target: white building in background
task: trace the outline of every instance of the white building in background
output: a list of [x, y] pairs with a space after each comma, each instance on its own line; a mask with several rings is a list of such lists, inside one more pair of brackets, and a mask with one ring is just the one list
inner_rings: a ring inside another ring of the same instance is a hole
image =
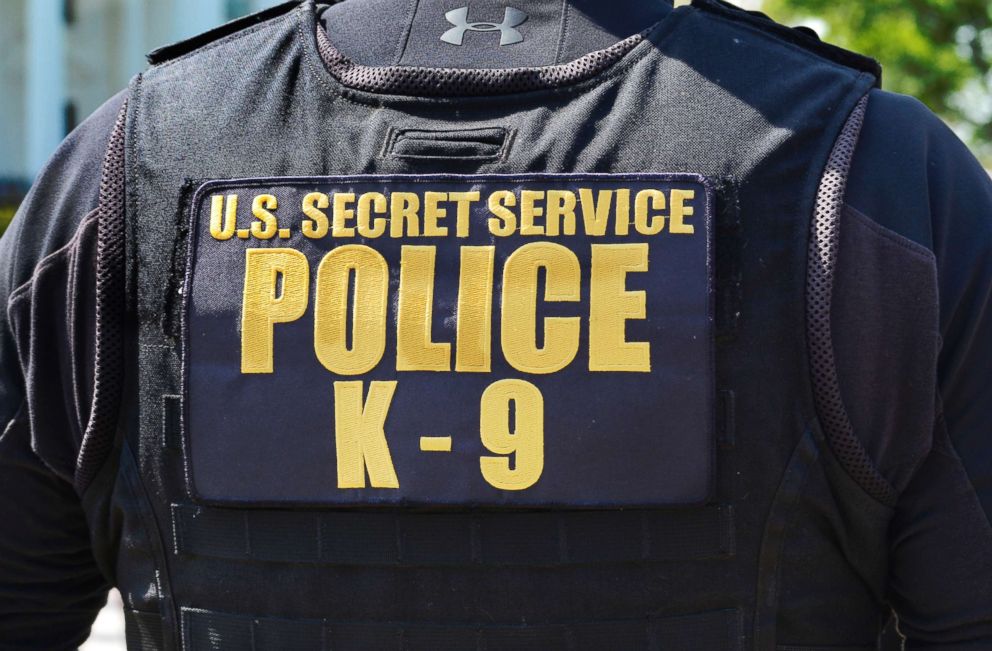
[[245, 14], [277, 4], [280, 0], [0, 0], [0, 84], [5, 96], [0, 105], [0, 203], [15, 187], [26, 187], [70, 129], [127, 84], [133, 75], [145, 68], [144, 54], [156, 47], [188, 37]]
[[[71, 128], [124, 87], [134, 75], [146, 67], [145, 54], [156, 47], [192, 36], [239, 16], [277, 4], [280, 0], [0, 0], [0, 87], [5, 91], [0, 106], [0, 225], [7, 220], [39, 170]], [[97, 622], [90, 640], [82, 647], [82, 651], [123, 651], [125, 647], [120, 597], [115, 592]]]

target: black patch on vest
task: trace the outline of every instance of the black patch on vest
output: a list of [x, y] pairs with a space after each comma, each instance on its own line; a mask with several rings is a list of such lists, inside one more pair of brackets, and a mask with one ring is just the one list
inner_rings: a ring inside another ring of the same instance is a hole
[[193, 197], [183, 327], [184, 385], [184, 442], [189, 490], [194, 499], [217, 504], [357, 506], [654, 507], [705, 503], [712, 493], [715, 434], [713, 242], [714, 194], [710, 181], [693, 174], [547, 175], [315, 177], [209, 181]]

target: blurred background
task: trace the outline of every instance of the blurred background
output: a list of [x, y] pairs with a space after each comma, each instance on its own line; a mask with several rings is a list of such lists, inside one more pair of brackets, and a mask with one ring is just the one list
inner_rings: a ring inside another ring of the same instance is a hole
[[7, 226], [32, 179], [66, 134], [116, 92], [126, 87], [132, 76], [145, 68], [144, 54], [156, 47], [190, 37], [232, 19], [277, 4], [283, 0], [0, 0], [0, 42], [4, 45], [0, 60], [0, 84], [5, 96], [0, 105], [0, 233]]
[[[0, 233], [6, 227], [37, 172], [65, 135], [144, 67], [144, 53], [161, 45], [186, 38], [229, 20], [277, 4], [280, 0], [0, 0], [0, 84], [6, 95], [0, 106]], [[878, 58], [885, 68], [884, 88], [914, 95], [930, 106], [968, 143], [987, 168], [992, 168], [992, 2], [987, 0], [739, 0], [735, 3], [751, 10], [761, 10], [783, 23], [813, 27], [825, 40]], [[119, 597], [114, 593], [83, 651], [120, 651], [124, 649]]]

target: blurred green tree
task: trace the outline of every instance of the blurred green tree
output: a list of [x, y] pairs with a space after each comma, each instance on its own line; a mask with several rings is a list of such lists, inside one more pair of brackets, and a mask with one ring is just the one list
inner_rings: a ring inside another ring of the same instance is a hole
[[0, 235], [6, 230], [14, 216], [16, 211], [16, 207], [12, 205], [0, 205]]
[[764, 0], [762, 10], [777, 20], [814, 26], [830, 42], [874, 57], [882, 63], [885, 71], [884, 85], [887, 89], [916, 96], [953, 125], [967, 139], [988, 166], [992, 166], [992, 1], [982, 0]]

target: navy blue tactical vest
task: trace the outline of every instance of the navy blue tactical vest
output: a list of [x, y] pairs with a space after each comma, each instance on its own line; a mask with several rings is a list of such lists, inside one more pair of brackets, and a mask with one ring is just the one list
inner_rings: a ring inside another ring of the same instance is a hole
[[[469, 70], [362, 66], [338, 51], [317, 24], [313, 2], [273, 9], [234, 29], [158, 54], [152, 67], [135, 80], [111, 147], [107, 193], [120, 212], [101, 221], [102, 328], [125, 343], [123, 360], [104, 345], [99, 363], [124, 377], [119, 416], [106, 372], [80, 467], [98, 550], [126, 597], [129, 649], [474, 650], [618, 649], [697, 650], [873, 649], [884, 623], [884, 540], [894, 494], [853, 434], [838, 397], [829, 326], [840, 202], [867, 95], [879, 75], [868, 62], [712, 0], [676, 9], [650, 30], [569, 63], [541, 68]], [[127, 318], [115, 325], [112, 317], [115, 263], [126, 269]], [[112, 452], [100, 446], [99, 428], [118, 433]]]

